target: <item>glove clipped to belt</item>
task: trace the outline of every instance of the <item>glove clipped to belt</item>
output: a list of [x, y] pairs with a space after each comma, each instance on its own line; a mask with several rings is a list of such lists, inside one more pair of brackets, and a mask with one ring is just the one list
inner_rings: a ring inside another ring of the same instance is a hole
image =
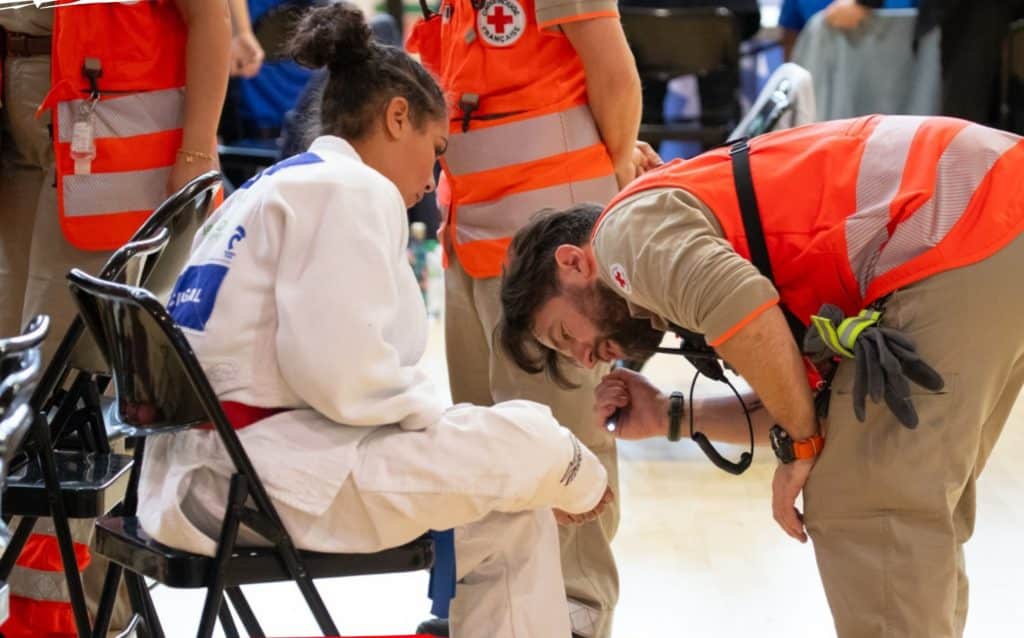
[[865, 421], [865, 399], [869, 394], [876, 405], [883, 398], [890, 409], [905, 427], [912, 429], [918, 425], [919, 419], [910, 397], [910, 386], [908, 380], [930, 391], [937, 392], [945, 386], [941, 375], [921, 359], [912, 340], [900, 331], [879, 325], [882, 314], [879, 310], [864, 310], [854, 317], [845, 317], [839, 308], [830, 304], [824, 304], [818, 314], [811, 317], [814, 330], [807, 330], [804, 341], [804, 352], [813, 358], [834, 355], [854, 360], [856, 365], [853, 393], [854, 412], [859, 421]]

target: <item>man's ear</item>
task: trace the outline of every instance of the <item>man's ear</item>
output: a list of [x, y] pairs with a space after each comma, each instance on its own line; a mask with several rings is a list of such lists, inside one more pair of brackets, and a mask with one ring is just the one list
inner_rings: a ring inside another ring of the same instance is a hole
[[388, 137], [394, 140], [401, 139], [411, 127], [410, 116], [410, 107], [407, 99], [397, 95], [390, 100], [385, 110], [384, 119], [384, 127]]
[[555, 249], [555, 259], [558, 266], [559, 276], [563, 283], [570, 284], [589, 284], [596, 274], [594, 265], [585, 248], [571, 244], [562, 244]]

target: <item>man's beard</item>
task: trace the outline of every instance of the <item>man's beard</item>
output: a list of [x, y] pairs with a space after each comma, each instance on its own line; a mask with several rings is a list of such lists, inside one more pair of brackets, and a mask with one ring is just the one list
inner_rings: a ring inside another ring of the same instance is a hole
[[654, 329], [648, 319], [634, 318], [630, 314], [627, 302], [602, 282], [596, 281], [593, 286], [577, 292], [575, 302], [579, 310], [594, 322], [601, 336], [601, 341], [612, 341], [621, 349], [626, 359], [638, 361], [643, 361], [650, 357], [661, 343], [664, 332]]

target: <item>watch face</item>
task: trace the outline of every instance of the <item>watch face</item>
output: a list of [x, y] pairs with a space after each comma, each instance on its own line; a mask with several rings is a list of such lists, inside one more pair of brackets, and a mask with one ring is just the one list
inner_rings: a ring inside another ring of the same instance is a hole
[[790, 463], [795, 459], [794, 455], [792, 441], [788, 434], [780, 426], [776, 425], [770, 429], [769, 434], [770, 444], [778, 459], [784, 463]]

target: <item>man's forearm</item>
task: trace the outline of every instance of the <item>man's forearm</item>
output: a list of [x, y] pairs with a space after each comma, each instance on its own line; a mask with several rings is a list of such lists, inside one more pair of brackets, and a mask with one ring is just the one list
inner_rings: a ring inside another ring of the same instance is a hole
[[[696, 395], [692, 405], [687, 405], [687, 410], [692, 410], [695, 421], [695, 429], [704, 433], [710, 440], [724, 443], [744, 445], [749, 444], [749, 432], [743, 410], [735, 396], [731, 394], [704, 397]], [[755, 395], [744, 395], [743, 400], [749, 412], [754, 431], [754, 442], [759, 445], [768, 443], [768, 431], [774, 423], [773, 417], [763, 407]], [[685, 414], [682, 430], [688, 434], [688, 420], [691, 415]]]
[[759, 315], [724, 342], [716, 346], [716, 350], [745, 379], [760, 398], [765, 407], [794, 439], [802, 440], [819, 432], [813, 401], [801, 355], [797, 348], [782, 312], [776, 305]]
[[226, 0], [178, 0], [178, 6], [187, 25], [185, 106], [182, 149], [212, 154], [216, 147], [216, 134], [227, 86], [231, 37], [231, 21]]

